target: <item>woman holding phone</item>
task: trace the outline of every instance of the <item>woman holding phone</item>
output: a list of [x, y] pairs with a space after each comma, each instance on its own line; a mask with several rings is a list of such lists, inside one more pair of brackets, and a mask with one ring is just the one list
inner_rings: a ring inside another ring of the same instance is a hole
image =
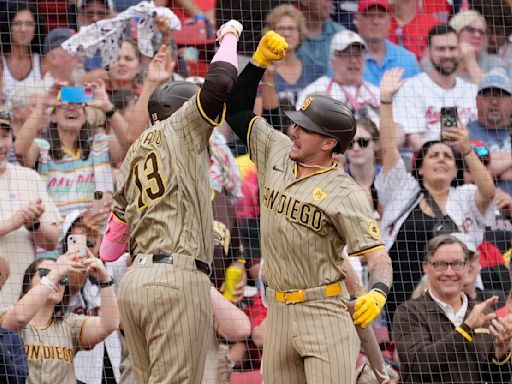
[[[22, 127], [15, 143], [15, 152], [22, 165], [33, 168], [46, 177], [48, 193], [59, 209], [61, 215], [65, 216], [76, 209], [82, 210], [89, 208], [94, 198], [94, 191], [100, 191], [109, 194], [113, 191], [112, 162], [121, 162], [125, 153], [118, 143], [123, 140], [126, 128], [126, 122], [122, 115], [115, 110], [107, 95], [104, 83], [100, 81], [91, 85], [92, 100], [86, 104], [73, 100], [64, 103], [60, 98], [62, 83], [53, 87], [46, 98], [38, 100], [32, 113]], [[99, 109], [104, 113], [114, 135], [92, 134], [92, 128], [87, 121], [85, 105]], [[37, 138], [40, 123], [48, 106], [52, 108], [49, 126], [43, 138]], [[63, 87], [62, 94], [67, 93]]]
[[[23, 338], [28, 357], [29, 367], [28, 384], [43, 383], [76, 383], [73, 363], [74, 357], [78, 351], [92, 348], [119, 327], [120, 319], [116, 296], [112, 287], [113, 281], [106, 271], [101, 261], [89, 253], [87, 259], [82, 259], [77, 252], [69, 252], [56, 259], [39, 259], [33, 262], [24, 273], [22, 292], [18, 303], [6, 311], [1, 320], [1, 327], [18, 331]], [[84, 271], [85, 270], [100, 282], [101, 292], [101, 309], [98, 316], [80, 316], [66, 313], [66, 306], [69, 295], [67, 277], [71, 273]]]
[[[374, 181], [383, 209], [381, 229], [388, 250], [393, 263], [393, 285], [388, 296], [387, 307], [389, 320], [397, 306], [409, 298], [422, 275], [423, 250], [428, 240], [439, 234], [453, 232], [464, 232], [469, 233], [477, 246], [482, 240], [485, 227], [494, 217], [493, 201], [496, 191], [491, 174], [472, 150], [467, 129], [458, 121], [458, 126], [442, 129], [442, 141], [428, 141], [415, 154], [411, 173], [407, 172], [405, 164], [400, 155], [397, 144], [398, 133], [394, 123], [392, 109], [392, 99], [403, 83], [403, 69], [398, 68], [386, 72], [381, 83], [380, 136], [382, 155], [382, 170]], [[475, 185], [463, 185], [463, 161], [475, 176]]]

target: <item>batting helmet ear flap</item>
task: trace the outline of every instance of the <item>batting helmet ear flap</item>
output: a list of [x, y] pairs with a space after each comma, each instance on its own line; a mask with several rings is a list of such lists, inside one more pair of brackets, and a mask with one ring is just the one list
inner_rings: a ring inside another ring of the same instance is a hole
[[166, 119], [183, 106], [184, 103], [194, 96], [199, 88], [194, 83], [185, 81], [170, 81], [163, 84], [153, 92], [148, 102], [148, 112], [153, 125], [156, 121], [161, 121]]

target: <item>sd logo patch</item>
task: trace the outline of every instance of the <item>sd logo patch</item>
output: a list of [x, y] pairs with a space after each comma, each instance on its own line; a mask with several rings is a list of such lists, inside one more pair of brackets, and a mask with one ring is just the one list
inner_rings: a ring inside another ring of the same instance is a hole
[[321, 188], [317, 187], [313, 192], [312, 196], [315, 201], [320, 201], [327, 197], [327, 193], [322, 190]]
[[376, 240], [380, 239], [380, 230], [378, 224], [373, 220], [371, 220], [368, 225], [368, 232], [370, 236]]

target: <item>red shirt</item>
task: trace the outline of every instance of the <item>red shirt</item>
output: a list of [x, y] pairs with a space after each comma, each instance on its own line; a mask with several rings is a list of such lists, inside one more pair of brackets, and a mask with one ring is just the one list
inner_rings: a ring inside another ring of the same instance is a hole
[[443, 22], [447, 22], [449, 17], [452, 13], [453, 9], [452, 5], [446, 0], [423, 0], [419, 2], [419, 11], [427, 14], [432, 15], [436, 18], [443, 21]]
[[424, 55], [428, 46], [428, 31], [433, 27], [441, 22], [432, 15], [423, 13], [418, 13], [409, 23], [401, 27], [397, 23], [395, 18], [392, 18], [389, 34], [389, 40], [394, 43], [402, 46], [415, 54], [418, 60]]

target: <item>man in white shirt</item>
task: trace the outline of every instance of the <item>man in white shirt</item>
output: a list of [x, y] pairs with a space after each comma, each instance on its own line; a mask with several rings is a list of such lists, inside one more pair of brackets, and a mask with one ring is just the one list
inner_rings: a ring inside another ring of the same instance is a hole
[[477, 118], [477, 111], [475, 99], [477, 92], [477, 86], [455, 76], [459, 61], [458, 35], [447, 23], [433, 27], [428, 33], [428, 56], [433, 68], [427, 73], [423, 73], [407, 81], [395, 97], [393, 101], [393, 109], [395, 121], [402, 127], [406, 136], [406, 145], [413, 150], [418, 150], [427, 140], [440, 140], [440, 112], [442, 107], [457, 107], [459, 120], [465, 124]]
[[30, 263], [35, 260], [35, 246], [40, 247], [46, 250], [54, 250], [57, 245], [61, 220], [58, 210], [47, 194], [46, 186], [36, 172], [31, 169], [8, 163], [7, 159], [12, 145], [12, 138], [10, 121], [0, 114], [0, 253], [8, 263], [10, 270], [10, 276], [2, 290], [0, 297], [0, 309], [4, 309], [18, 301], [22, 286], [23, 273]]
[[364, 117], [377, 118], [378, 114], [377, 110], [380, 105], [380, 89], [362, 79], [365, 66], [365, 53], [367, 49], [366, 43], [356, 32], [345, 30], [337, 33], [333, 38], [331, 45], [331, 55], [332, 77], [328, 76], [322, 76], [314, 82], [309, 85], [299, 94], [296, 106], [299, 110], [307, 97], [313, 94], [326, 94], [344, 103], [349, 106], [357, 117]]

